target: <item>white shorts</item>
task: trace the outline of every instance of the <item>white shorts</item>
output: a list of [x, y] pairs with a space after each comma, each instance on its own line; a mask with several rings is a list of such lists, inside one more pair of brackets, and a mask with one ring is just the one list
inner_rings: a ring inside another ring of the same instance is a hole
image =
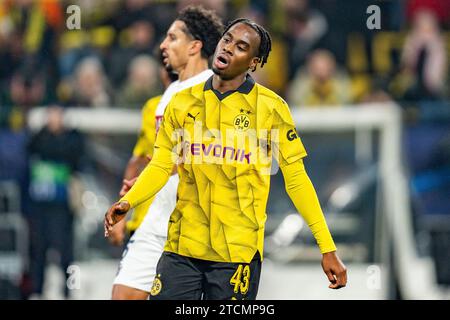
[[156, 196], [141, 224], [130, 239], [123, 253], [119, 266], [118, 272], [113, 283], [114, 285], [118, 284], [148, 292], [150, 292], [156, 272], [156, 267], [164, 248], [165, 243], [167, 239], [167, 231], [169, 218], [175, 207], [176, 203], [176, 195], [178, 183], [178, 174], [170, 177], [169, 181], [160, 191]]
[[144, 237], [139, 237], [139, 228], [130, 239], [123, 253], [119, 266], [118, 272], [113, 283], [114, 285], [118, 284], [148, 292], [150, 292], [156, 272], [156, 267], [163, 250], [166, 239], [167, 238], [151, 234]]

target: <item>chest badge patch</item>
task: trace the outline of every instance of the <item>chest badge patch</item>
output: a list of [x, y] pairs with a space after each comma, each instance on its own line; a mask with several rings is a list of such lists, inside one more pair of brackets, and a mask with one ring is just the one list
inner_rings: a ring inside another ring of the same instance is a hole
[[245, 109], [240, 109], [240, 113], [234, 118], [233, 123], [236, 130], [241, 131], [245, 131], [249, 128], [251, 124], [249, 116], [249, 114], [252, 112], [248, 111], [243, 110]]

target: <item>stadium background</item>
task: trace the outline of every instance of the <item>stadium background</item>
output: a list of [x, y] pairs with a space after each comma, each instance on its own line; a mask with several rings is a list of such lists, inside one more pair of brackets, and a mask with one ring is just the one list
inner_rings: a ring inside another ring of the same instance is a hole
[[[288, 101], [309, 154], [306, 163], [343, 259], [349, 270], [349, 287], [338, 291], [330, 291], [320, 267], [320, 255], [308, 230], [302, 224], [285, 194], [281, 174], [273, 175], [268, 211], [266, 254], [259, 298], [264, 299], [449, 299], [450, 292], [450, 84], [448, 64], [450, 55], [450, 2], [445, 0], [368, 1], [364, 0], [246, 0], [177, 1], [149, 0], [0, 0], [0, 299], [62, 299], [63, 272], [57, 268], [58, 254], [49, 251], [46, 283], [43, 297], [30, 296], [30, 220], [34, 213], [29, 204], [29, 157], [27, 145], [30, 138], [45, 121], [45, 108], [57, 103], [86, 123], [68, 122], [68, 126], [77, 127], [84, 136], [85, 148], [73, 185], [72, 204], [75, 209], [74, 268], [69, 271], [76, 286], [70, 297], [76, 299], [108, 299], [112, 280], [123, 248], [112, 247], [103, 237], [102, 217], [106, 209], [117, 197], [123, 171], [135, 141], [139, 125], [140, 108], [148, 98], [161, 93], [155, 49], [179, 9], [189, 4], [202, 4], [217, 11], [226, 23], [236, 17], [249, 17], [264, 25], [273, 36], [273, 48], [267, 65], [253, 74], [257, 81], [277, 92]], [[382, 175], [382, 157], [386, 163], [397, 163], [396, 172], [406, 183], [391, 203], [403, 206], [390, 211], [386, 185], [399, 186], [397, 176]], [[69, 30], [65, 22], [70, 16], [65, 9], [73, 3], [81, 8], [81, 30]], [[367, 22], [372, 13], [366, 10], [372, 4], [380, 9], [381, 29], [369, 29]], [[405, 283], [401, 276], [410, 268], [416, 271], [413, 283]]]

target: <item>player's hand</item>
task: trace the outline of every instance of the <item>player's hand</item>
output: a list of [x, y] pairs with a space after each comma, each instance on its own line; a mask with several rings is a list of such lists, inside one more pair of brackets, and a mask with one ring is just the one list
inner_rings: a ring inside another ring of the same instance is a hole
[[115, 246], [121, 246], [124, 242], [126, 231], [126, 223], [125, 219], [123, 219], [114, 226], [111, 232], [109, 232], [109, 236], [108, 239], [111, 244]]
[[123, 180], [123, 184], [121, 189], [119, 193], [120, 197], [122, 197], [129, 191], [136, 181], [137, 179], [137, 177], [134, 178], [129, 180], [125, 179]]
[[324, 253], [322, 259], [322, 267], [330, 282], [329, 288], [334, 289], [338, 289], [346, 286], [347, 282], [347, 269], [343, 263], [337, 255], [335, 251], [332, 252]]
[[130, 208], [130, 204], [126, 201], [121, 201], [123, 202], [118, 202], [112, 205], [109, 209], [105, 215], [104, 224], [105, 237], [109, 237], [110, 233], [112, 230], [114, 225], [125, 218], [126, 214], [129, 210]]

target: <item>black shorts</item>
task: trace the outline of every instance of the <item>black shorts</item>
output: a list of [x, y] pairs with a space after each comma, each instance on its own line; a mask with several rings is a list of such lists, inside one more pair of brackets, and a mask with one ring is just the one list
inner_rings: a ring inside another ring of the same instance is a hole
[[259, 284], [261, 269], [261, 259], [258, 252], [250, 263], [232, 263], [216, 262], [196, 259], [183, 256], [169, 252], [163, 252], [157, 266], [156, 275], [150, 294], [150, 300], [252, 300], [256, 299]]

